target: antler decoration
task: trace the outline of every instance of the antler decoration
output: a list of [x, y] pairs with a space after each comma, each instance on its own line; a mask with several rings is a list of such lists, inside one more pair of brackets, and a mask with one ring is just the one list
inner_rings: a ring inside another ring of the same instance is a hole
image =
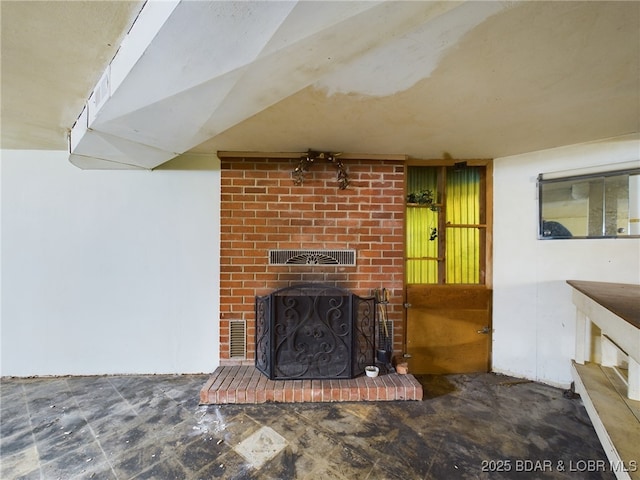
[[306, 175], [316, 159], [324, 159], [334, 164], [337, 170], [337, 177], [339, 189], [343, 190], [346, 189], [349, 184], [349, 179], [343, 163], [337, 157], [341, 155], [341, 153], [317, 152], [310, 150], [301, 157], [298, 166], [292, 171], [293, 180], [295, 185], [303, 185], [305, 175]]
[[301, 157], [298, 165], [292, 173], [294, 184], [298, 186], [303, 184], [304, 179], [305, 175], [309, 170], [315, 159], [315, 156], [313, 156], [311, 150], [307, 154]]

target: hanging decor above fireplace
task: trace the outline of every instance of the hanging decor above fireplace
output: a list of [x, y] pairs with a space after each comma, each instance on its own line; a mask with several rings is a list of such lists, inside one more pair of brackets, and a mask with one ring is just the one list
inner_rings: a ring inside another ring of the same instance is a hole
[[330, 379], [353, 378], [364, 373], [366, 366], [374, 363], [375, 297], [363, 298], [341, 288], [319, 284], [305, 284], [283, 288], [263, 297], [256, 297], [256, 368], [272, 379]]
[[349, 178], [343, 163], [338, 158], [342, 153], [318, 152], [309, 149], [306, 154], [301, 157], [298, 165], [292, 173], [295, 185], [302, 185], [305, 177], [315, 160], [322, 159], [334, 164], [337, 170], [338, 187], [342, 190], [346, 189], [349, 184]]

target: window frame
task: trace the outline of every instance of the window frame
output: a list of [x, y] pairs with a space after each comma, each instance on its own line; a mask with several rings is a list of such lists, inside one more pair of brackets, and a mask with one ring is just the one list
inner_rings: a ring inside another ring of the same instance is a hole
[[[538, 175], [536, 185], [538, 202], [537, 221], [537, 236], [539, 240], [554, 240], [607, 239], [640, 238], [640, 234], [604, 234], [606, 219], [605, 199], [602, 200], [602, 218], [600, 223], [603, 225], [603, 233], [599, 235], [590, 234], [584, 235], [569, 235], [558, 233], [545, 233], [550, 231], [549, 227], [545, 229], [545, 224], [551, 221], [544, 219], [545, 205], [545, 197], [549, 193], [544, 191], [544, 186], [561, 183], [576, 183], [603, 178], [603, 190], [604, 190], [606, 179], [612, 177], [626, 175], [640, 175], [640, 168], [629, 168], [614, 170], [608, 170], [589, 173], [569, 175], [546, 173], [542, 173]], [[627, 201], [629, 201], [629, 194], [627, 191]], [[553, 220], [550, 222], [558, 223]]]

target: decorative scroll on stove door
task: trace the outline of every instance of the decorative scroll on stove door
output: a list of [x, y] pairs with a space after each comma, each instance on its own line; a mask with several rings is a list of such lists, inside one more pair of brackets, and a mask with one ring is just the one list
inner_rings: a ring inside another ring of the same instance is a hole
[[283, 288], [263, 297], [256, 297], [256, 367], [271, 379], [330, 379], [351, 378], [363, 374], [365, 366], [373, 364], [374, 358], [375, 298], [362, 298], [342, 288], [317, 284], [305, 284]]

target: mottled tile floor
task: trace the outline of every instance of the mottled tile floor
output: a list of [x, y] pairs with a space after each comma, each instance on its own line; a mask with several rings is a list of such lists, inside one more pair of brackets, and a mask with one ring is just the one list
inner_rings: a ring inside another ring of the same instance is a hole
[[492, 374], [417, 377], [425, 387], [424, 401], [199, 406], [198, 393], [208, 376], [118, 376], [22, 379], [1, 379], [1, 433], [0, 454], [2, 479], [308, 479], [369, 479], [552, 478], [556, 479], [615, 478], [580, 399], [563, 395], [563, 391], [544, 385]]

